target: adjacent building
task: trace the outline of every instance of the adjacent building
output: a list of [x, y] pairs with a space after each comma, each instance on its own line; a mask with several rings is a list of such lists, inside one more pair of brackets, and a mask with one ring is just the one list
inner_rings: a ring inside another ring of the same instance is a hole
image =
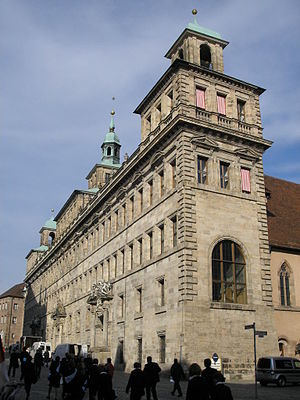
[[269, 176], [265, 176], [270, 249], [271, 253], [271, 273], [273, 292], [273, 302], [274, 308], [275, 326], [278, 338], [278, 343], [280, 354], [288, 356], [299, 356], [300, 352], [300, 185], [295, 183], [275, 178]]
[[263, 138], [259, 97], [265, 90], [253, 84], [225, 75], [222, 54], [228, 43], [219, 33], [200, 27], [195, 19], [182, 33], [167, 52], [166, 57], [170, 59], [170, 66], [134, 111], [141, 117], [141, 141], [134, 153], [120, 164], [120, 141], [115, 131], [114, 112], [102, 146], [101, 161], [95, 165], [87, 176], [88, 186], [87, 190], [75, 190], [58, 213], [41, 228], [41, 246], [28, 252], [26, 278], [27, 289], [24, 334], [41, 335], [54, 346], [62, 342], [85, 343], [101, 361], [110, 355], [117, 367], [130, 370], [134, 361], [144, 362], [149, 354], [168, 370], [175, 356], [184, 363], [199, 362], [216, 352], [222, 359], [226, 376], [246, 377], [253, 373], [253, 335], [243, 327], [256, 321], [257, 329], [267, 330], [268, 336], [258, 341], [257, 354], [278, 354], [278, 339], [275, 326], [264, 175], [262, 156], [272, 143]]
[[24, 282], [19, 284], [15, 285], [5, 292], [0, 295], [0, 333], [4, 346], [8, 348], [12, 345], [20, 341], [21, 335], [22, 337], [23, 327], [25, 294], [24, 290], [25, 286]]

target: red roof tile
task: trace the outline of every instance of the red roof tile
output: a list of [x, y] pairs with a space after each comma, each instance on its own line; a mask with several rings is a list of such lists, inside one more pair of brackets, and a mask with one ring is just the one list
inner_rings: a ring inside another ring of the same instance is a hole
[[268, 176], [265, 176], [265, 184], [267, 196], [268, 226], [270, 245], [280, 247], [300, 250], [300, 184], [295, 183]]

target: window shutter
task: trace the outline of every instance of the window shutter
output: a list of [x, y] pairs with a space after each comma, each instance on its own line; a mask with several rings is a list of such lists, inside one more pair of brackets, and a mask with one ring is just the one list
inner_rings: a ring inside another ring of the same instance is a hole
[[196, 90], [196, 106], [200, 108], [205, 109], [205, 90], [198, 88]]
[[241, 177], [242, 191], [245, 192], [249, 193], [251, 192], [250, 179], [250, 171], [247, 169], [241, 168]]
[[221, 95], [217, 95], [217, 101], [218, 113], [223, 114], [221, 115], [226, 115], [226, 97], [225, 97]]

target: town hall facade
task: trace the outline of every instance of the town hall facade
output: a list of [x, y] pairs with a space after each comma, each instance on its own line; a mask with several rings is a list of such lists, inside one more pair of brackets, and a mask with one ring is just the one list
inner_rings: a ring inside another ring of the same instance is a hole
[[266, 330], [269, 334], [258, 341], [257, 354], [278, 354], [277, 338], [274, 321], [264, 176], [262, 156], [272, 143], [263, 138], [259, 101], [264, 89], [224, 74], [223, 51], [228, 44], [219, 34], [199, 26], [195, 18], [166, 53], [172, 64], [134, 111], [141, 116], [141, 142], [133, 154], [120, 163], [120, 141], [116, 131], [113, 111], [108, 132], [102, 145], [102, 157], [87, 176], [88, 186], [87, 190], [75, 190], [58, 213], [42, 227], [40, 247], [31, 250], [27, 257], [26, 283], [27, 287], [24, 328], [24, 335], [41, 335], [55, 347], [59, 343], [87, 343], [91, 352], [102, 360], [110, 356], [118, 367], [130, 370], [135, 360], [144, 363], [149, 354], [165, 369], [169, 368], [175, 356], [184, 364], [195, 362], [201, 363], [215, 352], [220, 355], [226, 376], [248, 376], [253, 373], [253, 334], [243, 328], [255, 321], [257, 329]]

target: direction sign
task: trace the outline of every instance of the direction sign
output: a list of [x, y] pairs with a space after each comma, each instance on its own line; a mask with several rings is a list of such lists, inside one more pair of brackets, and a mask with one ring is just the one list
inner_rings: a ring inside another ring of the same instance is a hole
[[245, 325], [245, 330], [252, 329], [254, 328], [254, 324], [250, 324], [252, 325]]
[[267, 331], [256, 331], [255, 333], [258, 337], [263, 338], [265, 336], [267, 336]]
[[212, 356], [213, 361], [216, 363], [218, 361], [219, 357], [217, 354], [218, 353], [214, 353]]

